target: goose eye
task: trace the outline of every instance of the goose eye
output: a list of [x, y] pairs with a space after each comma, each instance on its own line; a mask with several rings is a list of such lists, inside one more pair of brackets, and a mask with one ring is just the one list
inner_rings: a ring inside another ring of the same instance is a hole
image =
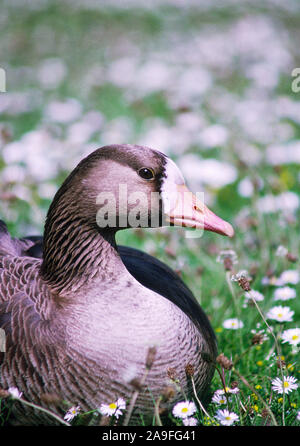
[[153, 170], [149, 168], [141, 168], [138, 172], [139, 175], [144, 179], [149, 180], [153, 179], [155, 175]]

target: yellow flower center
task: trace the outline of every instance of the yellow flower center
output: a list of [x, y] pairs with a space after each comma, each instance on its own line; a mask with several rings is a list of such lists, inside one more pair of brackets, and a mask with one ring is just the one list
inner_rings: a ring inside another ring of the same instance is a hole
[[116, 409], [117, 407], [117, 405], [115, 403], [111, 403], [109, 406], [110, 409]]
[[284, 382], [283, 386], [286, 388], [290, 387], [289, 386], [289, 382], [285, 381]]
[[293, 335], [292, 338], [292, 340], [296, 340], [300, 337], [297, 335]]
[[188, 412], [188, 408], [187, 407], [183, 407], [182, 409], [182, 413], [184, 413]]
[[225, 419], [229, 421], [230, 419], [231, 421], [231, 417], [230, 416], [226, 416]]
[[283, 316], [283, 314], [282, 313], [278, 313], [277, 317], [278, 315], [278, 318], [282, 318]]

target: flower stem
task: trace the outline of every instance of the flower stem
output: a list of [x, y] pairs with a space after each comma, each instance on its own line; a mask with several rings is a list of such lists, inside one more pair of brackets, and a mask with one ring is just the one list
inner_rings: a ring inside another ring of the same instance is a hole
[[[250, 294], [252, 300], [256, 307], [256, 308], [269, 331], [274, 340], [275, 349], [276, 349], [279, 360], [280, 373], [281, 375], [282, 383], [284, 383], [284, 378], [282, 365], [281, 356], [281, 352], [280, 347], [278, 343], [277, 338], [273, 331], [267, 322], [267, 321], [260, 308], [256, 301], [252, 296], [251, 291]], [[283, 427], [285, 424], [285, 411], [284, 407], [285, 399], [285, 392], [283, 392], [283, 402], [282, 419]]]
[[45, 413], [58, 421], [62, 424], [67, 426], [71, 426], [71, 424], [70, 424], [55, 414], [48, 410], [42, 407], [24, 400], [24, 399], [16, 397], [13, 397], [13, 399], [17, 400], [23, 404], [38, 410]]
[[[235, 310], [235, 312], [239, 321], [241, 320], [240, 314], [240, 310], [238, 305], [236, 296], [230, 277], [231, 273], [230, 271], [226, 271], [226, 279], [232, 298]], [[242, 352], [243, 350], [243, 345], [241, 333], [240, 329], [238, 329], [238, 335], [240, 344], [240, 348]]]
[[274, 425], [277, 425], [277, 423], [274, 415], [270, 408], [261, 396], [256, 390], [246, 379], [243, 375], [241, 375], [233, 366], [232, 370], [250, 390], [256, 395], [268, 412], [272, 420]]
[[[128, 424], [130, 420], [136, 401], [140, 392], [139, 390], [135, 390], [131, 398], [128, 410], [124, 421], [123, 426], [128, 426]], [[149, 368], [146, 368], [145, 372], [140, 382], [140, 386], [141, 388], [144, 384], [147, 378], [148, 374], [150, 370]]]
[[196, 387], [195, 389], [195, 384], [193, 376], [189, 377], [191, 378], [192, 385], [194, 394], [198, 404], [201, 409], [208, 419], [210, 419], [213, 424], [215, 423], [215, 420], [212, 418], [210, 416], [207, 411], [206, 411], [199, 398], [197, 394]]

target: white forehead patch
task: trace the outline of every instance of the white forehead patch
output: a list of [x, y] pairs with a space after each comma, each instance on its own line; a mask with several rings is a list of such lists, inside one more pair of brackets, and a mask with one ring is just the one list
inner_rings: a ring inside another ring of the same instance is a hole
[[161, 189], [161, 195], [163, 202], [165, 212], [168, 212], [174, 208], [176, 204], [177, 194], [177, 190], [176, 185], [181, 185], [186, 183], [181, 172], [175, 163], [170, 158], [166, 158], [167, 162], [165, 166], [165, 178], [163, 178]]

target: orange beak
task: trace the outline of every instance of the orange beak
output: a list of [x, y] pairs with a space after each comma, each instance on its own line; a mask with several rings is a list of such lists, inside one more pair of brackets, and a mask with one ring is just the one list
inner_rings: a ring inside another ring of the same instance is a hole
[[202, 229], [214, 232], [223, 235], [231, 237], [234, 235], [234, 231], [231, 225], [217, 216], [205, 206], [203, 202], [198, 199], [185, 185], [177, 185], [177, 194], [175, 207], [166, 214], [166, 220], [173, 225], [198, 229]]

